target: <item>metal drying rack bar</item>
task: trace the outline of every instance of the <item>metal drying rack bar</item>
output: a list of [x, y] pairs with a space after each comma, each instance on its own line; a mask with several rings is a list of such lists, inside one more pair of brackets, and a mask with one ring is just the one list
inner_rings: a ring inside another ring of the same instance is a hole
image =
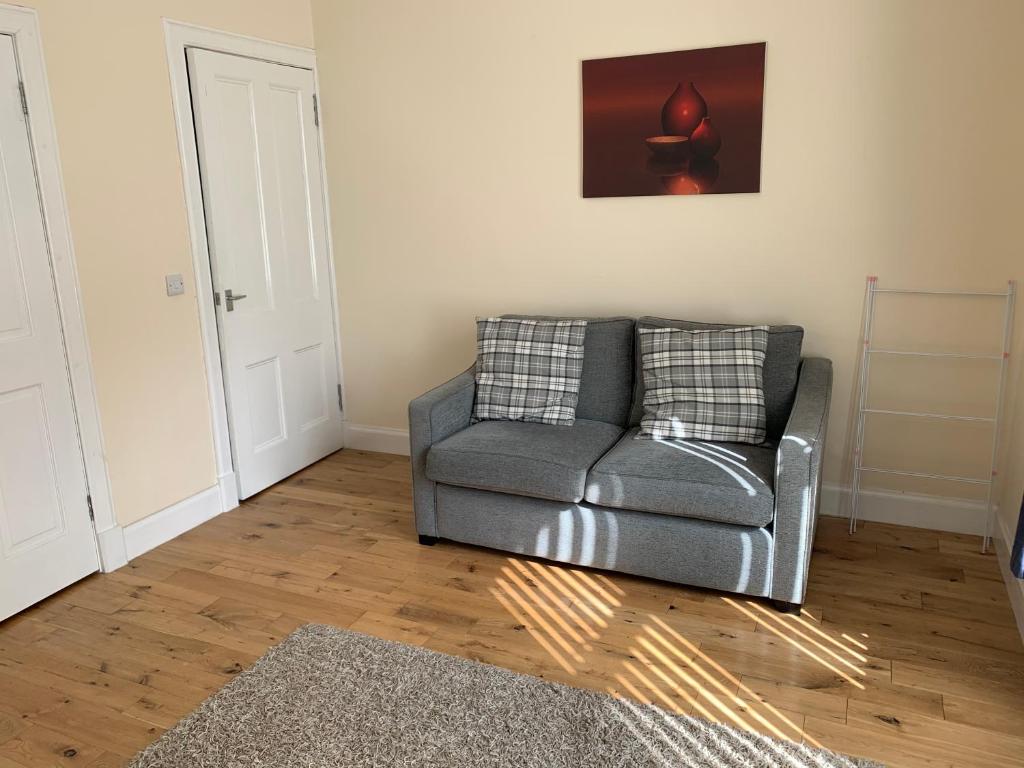
[[[866, 472], [947, 481], [987, 486], [986, 517], [982, 552], [986, 552], [990, 544], [994, 523], [994, 490], [997, 467], [1003, 400], [1010, 353], [1010, 340], [1017, 283], [1009, 281], [1005, 292], [980, 292], [879, 288], [877, 276], [869, 276], [866, 288], [862, 356], [858, 389], [857, 421], [853, 447], [853, 464], [854, 468], [850, 514], [850, 533], [856, 532], [862, 473]], [[874, 326], [875, 298], [879, 294], [926, 295], [930, 296], [1002, 298], [1005, 302], [1001, 355], [873, 348], [872, 335]], [[999, 361], [999, 376], [994, 418], [909, 410], [876, 409], [867, 407], [872, 355], [886, 355]], [[869, 466], [863, 464], [864, 433], [868, 414], [934, 419], [948, 421], [993, 423], [990, 460], [990, 474], [988, 478], [976, 478], [954, 475]]]

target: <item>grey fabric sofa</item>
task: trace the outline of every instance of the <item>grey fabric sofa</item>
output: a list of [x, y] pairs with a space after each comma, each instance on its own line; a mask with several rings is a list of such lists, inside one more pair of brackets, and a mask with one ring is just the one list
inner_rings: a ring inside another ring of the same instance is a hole
[[472, 368], [412, 401], [409, 409], [415, 516], [421, 543], [432, 544], [440, 538], [563, 562], [771, 599], [780, 610], [798, 610], [803, 602], [818, 509], [823, 453], [832, 383], [831, 361], [821, 358], [800, 358], [803, 330], [796, 326], [771, 326], [764, 373], [768, 442], [758, 445], [681, 440], [634, 440], [642, 412], [643, 389], [634, 343], [637, 324], [694, 328], [729, 327], [652, 318], [588, 318], [584, 348], [583, 372], [575, 425], [568, 427], [505, 421], [471, 422], [475, 382]]

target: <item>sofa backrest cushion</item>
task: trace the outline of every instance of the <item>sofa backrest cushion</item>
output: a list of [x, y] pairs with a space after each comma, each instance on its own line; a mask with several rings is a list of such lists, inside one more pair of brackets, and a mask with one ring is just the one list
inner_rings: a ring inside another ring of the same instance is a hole
[[[804, 331], [800, 326], [788, 325], [769, 326], [767, 351], [763, 369], [763, 381], [765, 397], [767, 437], [770, 441], [782, 437], [794, 400], [801, 357], [801, 350]], [[642, 317], [637, 322], [637, 327], [669, 327], [693, 330], [712, 330], [741, 327], [746, 324], [718, 324], [666, 319], [653, 317]], [[643, 415], [644, 389], [638, 350], [634, 358], [635, 371], [635, 383], [629, 425], [638, 426]]]
[[518, 319], [551, 320], [585, 319], [587, 323], [584, 345], [583, 369], [575, 418], [606, 422], [625, 427], [629, 418], [633, 392], [635, 319], [625, 317], [597, 318], [586, 317], [579, 318], [506, 314], [501, 317]]

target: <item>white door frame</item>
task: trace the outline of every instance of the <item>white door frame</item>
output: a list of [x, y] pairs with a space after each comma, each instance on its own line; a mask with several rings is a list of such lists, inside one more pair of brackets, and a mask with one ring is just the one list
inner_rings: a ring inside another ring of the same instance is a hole
[[0, 33], [12, 35], [29, 113], [29, 139], [33, 152], [42, 211], [56, 293], [73, 401], [87, 484], [92, 502], [95, 532], [103, 571], [112, 570], [125, 563], [123, 536], [114, 516], [92, 369], [61, 169], [53, 114], [36, 10], [0, 3]]
[[[195, 47], [308, 69], [313, 72], [315, 92], [320, 92], [315, 53], [312, 49], [216, 30], [164, 18], [164, 27], [172, 97], [182, 170], [208, 388], [218, 481], [223, 509], [228, 510], [238, 506], [238, 488], [233, 466], [219, 339], [214, 301], [210, 258], [185, 49]], [[323, 202], [326, 220], [329, 276], [339, 380], [343, 382], [338, 306], [322, 119], [317, 131], [321, 150], [320, 170], [323, 182]]]

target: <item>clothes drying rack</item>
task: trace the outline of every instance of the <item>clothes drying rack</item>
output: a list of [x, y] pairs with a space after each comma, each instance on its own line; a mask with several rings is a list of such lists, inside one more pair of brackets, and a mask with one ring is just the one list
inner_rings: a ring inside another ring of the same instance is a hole
[[[862, 473], [880, 474], [950, 481], [987, 487], [986, 518], [981, 551], [987, 553], [994, 527], [994, 489], [998, 470], [997, 466], [1004, 391], [1008, 368], [1016, 288], [1016, 281], [1009, 281], [1006, 290], [1001, 292], [977, 292], [879, 288], [877, 276], [868, 276], [866, 285], [862, 354], [858, 390], [858, 402], [856, 428], [853, 446], [853, 473], [850, 514], [850, 534], [856, 531]], [[974, 297], [1000, 299], [1005, 302], [1002, 337], [1001, 354], [978, 354], [901, 349], [875, 348], [872, 342], [876, 298], [878, 294], [924, 295], [950, 298], [959, 297]], [[999, 361], [997, 397], [994, 407], [994, 416], [968, 416], [924, 411], [876, 409], [868, 407], [871, 359], [876, 355], [885, 355], [984, 360]], [[981, 478], [863, 465], [863, 447], [867, 416], [872, 414], [942, 420], [953, 422], [984, 422], [993, 424], [991, 441], [990, 474], [985, 478]]]

